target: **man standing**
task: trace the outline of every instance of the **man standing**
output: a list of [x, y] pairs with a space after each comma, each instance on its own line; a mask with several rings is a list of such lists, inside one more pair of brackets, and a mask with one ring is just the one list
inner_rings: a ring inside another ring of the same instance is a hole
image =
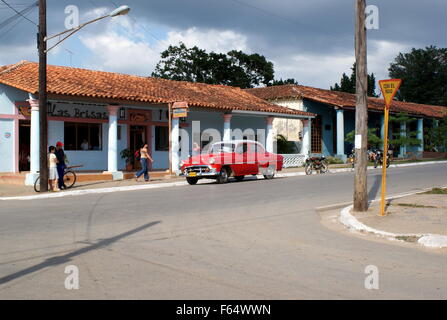
[[62, 148], [63, 147], [63, 143], [59, 141], [58, 141], [56, 145], [56, 149], [55, 154], [57, 158], [58, 162], [57, 164], [58, 180], [58, 186], [60, 190], [65, 189], [64, 181], [63, 179], [65, 167], [66, 167], [65, 162], [65, 154]]

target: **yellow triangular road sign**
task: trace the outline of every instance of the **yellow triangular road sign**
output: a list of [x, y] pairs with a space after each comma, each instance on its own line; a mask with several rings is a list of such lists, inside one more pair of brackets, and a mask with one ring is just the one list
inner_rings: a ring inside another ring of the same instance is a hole
[[391, 79], [387, 80], [380, 80], [379, 83], [385, 102], [386, 108], [389, 109], [392, 101], [400, 86], [402, 81], [401, 79]]

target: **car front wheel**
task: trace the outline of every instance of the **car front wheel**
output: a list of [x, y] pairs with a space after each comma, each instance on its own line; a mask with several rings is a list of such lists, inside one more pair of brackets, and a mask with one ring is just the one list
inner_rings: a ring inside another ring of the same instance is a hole
[[193, 185], [197, 184], [197, 183], [199, 179], [198, 178], [194, 178], [188, 177], [186, 179], [188, 183], [188, 184]]
[[217, 183], [221, 184], [226, 183], [227, 183], [229, 179], [229, 175], [228, 170], [227, 168], [222, 168], [219, 175], [217, 179]]

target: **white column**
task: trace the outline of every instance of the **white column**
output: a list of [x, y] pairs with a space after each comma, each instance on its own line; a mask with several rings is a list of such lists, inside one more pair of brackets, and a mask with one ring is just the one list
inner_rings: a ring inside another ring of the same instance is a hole
[[[406, 136], [406, 124], [404, 121], [402, 124], [401, 122], [400, 133], [403, 138], [404, 137]], [[404, 158], [405, 156], [406, 158], [406, 147], [405, 145], [401, 145], [400, 148], [400, 157]]]
[[336, 109], [337, 127], [337, 155], [342, 156], [344, 159], [345, 155], [344, 146], [345, 141], [344, 128], [344, 111], [341, 109]]
[[39, 106], [39, 101], [30, 97], [29, 101], [31, 108], [31, 117], [30, 140], [30, 173], [26, 175], [25, 181], [25, 185], [33, 185], [39, 175], [38, 171], [40, 170], [40, 143]]
[[224, 120], [223, 133], [223, 141], [230, 141], [231, 139], [231, 122], [232, 114], [224, 114], [223, 116]]
[[270, 117], [266, 117], [266, 144], [265, 144], [267, 153], [268, 152], [274, 152], [274, 141], [273, 122], [274, 117], [268, 116]]
[[107, 173], [111, 173], [114, 180], [123, 180], [123, 173], [118, 171], [117, 162], [118, 164], [118, 139], [117, 135], [118, 127], [118, 113], [120, 106], [114, 105], [109, 105], [108, 108], [109, 117], [108, 136], [108, 168]]
[[382, 150], [384, 149], [385, 137], [385, 117], [382, 113], [381, 118], [381, 122], [380, 135], [382, 142], [381, 146]]
[[172, 118], [171, 139], [171, 159], [172, 171], [177, 174], [179, 174], [180, 173], [179, 168], [179, 133], [179, 118]]
[[307, 156], [308, 155], [310, 154], [311, 150], [311, 120], [310, 118], [307, 120], [302, 120], [303, 124], [303, 128], [302, 145], [301, 153]]
[[420, 146], [418, 148], [418, 152], [422, 153], [419, 155], [422, 157], [424, 149], [424, 135], [423, 130], [424, 132], [423, 118], [419, 118], [421, 119], [418, 119], [418, 129], [417, 140], [418, 138], [421, 142]]

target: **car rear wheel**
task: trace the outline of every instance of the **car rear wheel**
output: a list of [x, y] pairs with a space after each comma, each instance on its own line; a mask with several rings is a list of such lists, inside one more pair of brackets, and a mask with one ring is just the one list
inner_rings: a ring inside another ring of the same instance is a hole
[[270, 180], [268, 179], [273, 179], [275, 174], [275, 168], [273, 166], [270, 166], [266, 169], [266, 173], [263, 175], [265, 179]]
[[235, 176], [235, 179], [238, 181], [242, 181], [243, 180], [245, 176], [243, 175], [241, 176]]
[[188, 184], [193, 185], [197, 184], [197, 183], [199, 179], [198, 178], [194, 178], [188, 177], [186, 179], [188, 183]]
[[226, 183], [228, 182], [229, 178], [229, 172], [227, 168], [222, 168], [219, 175], [217, 179], [217, 183], [221, 184]]

